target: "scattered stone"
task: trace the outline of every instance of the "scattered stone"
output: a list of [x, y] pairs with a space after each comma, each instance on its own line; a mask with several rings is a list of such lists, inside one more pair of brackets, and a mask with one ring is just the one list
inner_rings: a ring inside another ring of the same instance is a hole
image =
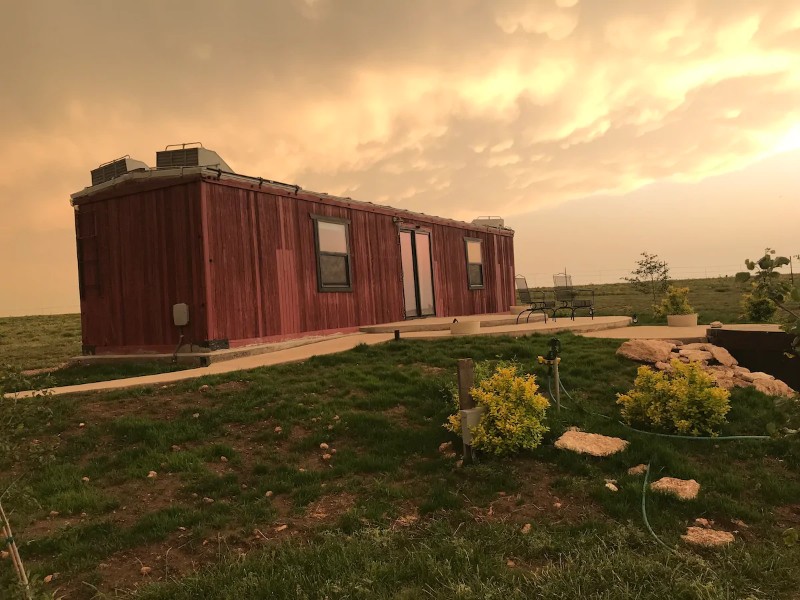
[[618, 492], [619, 488], [613, 483], [609, 481], [605, 483], [605, 487], [612, 492]]
[[282, 433], [282, 428], [281, 426], [277, 426], [274, 428], [274, 432], [278, 434]]
[[201, 393], [205, 393], [209, 391], [210, 390], [210, 386], [208, 385], [203, 385], [197, 390]]
[[331, 424], [332, 425], [328, 425], [327, 428], [329, 430], [333, 430], [334, 428], [335, 427]]
[[10, 553], [8, 551], [2, 550], [4, 551], [0, 551], [0, 558], [1, 560], [5, 560], [9, 558], [10, 557]]
[[201, 413], [194, 413], [193, 412], [192, 417], [196, 419], [199, 418], [200, 414]]
[[399, 517], [395, 522], [395, 525], [402, 527], [407, 527], [412, 525], [417, 522], [419, 518], [418, 515], [412, 513], [408, 515]]
[[320, 444], [319, 448], [323, 450], [327, 450], [329, 449], [329, 445], [328, 444], [323, 442], [323, 443]]
[[516, 563], [513, 560], [509, 559], [508, 559], [506, 564], [509, 568], [513, 568], [516, 567]]
[[322, 459], [326, 461], [330, 460], [332, 457], [332, 455], [328, 453], [326, 453], [322, 455]]
[[645, 473], [648, 467], [644, 464], [640, 464], [635, 466], [628, 469], [627, 473], [633, 476], [637, 475], [641, 475]]
[[662, 362], [658, 361], [660, 362], [656, 362], [654, 366], [657, 370], [662, 371], [668, 371], [672, 370], [672, 367], [670, 363], [666, 362]]
[[297, 469], [299, 470], [297, 471], [302, 472], [306, 472], [306, 469], [301, 467]]
[[681, 348], [679, 352], [679, 356], [688, 358], [689, 362], [701, 362], [705, 363], [713, 359], [713, 355], [709, 352], [705, 350], [695, 349], [691, 349]]
[[620, 346], [616, 353], [632, 360], [649, 363], [662, 362], [668, 362], [671, 353], [675, 345], [670, 342], [662, 340], [642, 339], [633, 339], [625, 342]]
[[556, 448], [580, 453], [584, 453], [600, 457], [608, 456], [624, 450], [628, 446], [628, 442], [623, 439], [578, 431], [566, 431], [555, 443]]
[[59, 573], [56, 573], [45, 576], [42, 581], [47, 584], [58, 578]]
[[178, 452], [181, 450], [180, 446], [176, 445], [172, 445], [171, 448], [172, 451], [174, 452]]
[[54, 510], [49, 513], [49, 516], [52, 518], [58, 517], [60, 513], [57, 511]]
[[456, 453], [453, 449], [453, 445], [452, 441], [447, 441], [449, 442], [444, 442], [439, 446], [438, 451], [444, 456], [448, 458], [456, 457]]
[[84, 422], [80, 422], [79, 424], [79, 428], [83, 428], [85, 427], [85, 423]]
[[207, 504], [213, 504], [215, 500], [209, 497], [203, 497], [202, 502], [203, 502]]
[[737, 519], [731, 519], [731, 523], [742, 529], [746, 529], [750, 527], [746, 524], [746, 523], [741, 520]]
[[156, 471], [150, 470], [147, 476], [147, 478], [148, 478], [154, 479], [152, 478], [157, 478], [158, 475]]
[[268, 498], [273, 496], [274, 495], [273, 491], [270, 490], [265, 493], [265, 497], [267, 497]]
[[712, 528], [713, 522], [709, 521], [708, 519], [702, 518], [696, 518], [695, 520], [695, 524], [701, 527], [708, 529]]
[[275, 532], [281, 532], [289, 528], [287, 524], [283, 524], [281, 525], [280, 525], [275, 528]]
[[84, 476], [83, 478], [82, 476], [82, 482], [87, 483], [91, 480], [90, 479], [88, 476]]
[[140, 572], [142, 576], [146, 576], [150, 574], [152, 572], [152, 568], [148, 566], [142, 566], [140, 570]]
[[718, 329], [723, 327], [723, 323], [719, 321], [714, 321], [710, 323], [710, 327], [714, 329]]
[[341, 418], [337, 415], [336, 414], [333, 418], [334, 421], [339, 421], [340, 419]]
[[711, 353], [714, 360], [724, 366], [729, 367], [737, 366], [738, 362], [730, 353], [729, 351], [722, 347], [708, 344], [706, 350]]
[[706, 547], [717, 547], [726, 545], [735, 541], [734, 535], [729, 532], [689, 526], [685, 535], [681, 536], [684, 541], [690, 544]]
[[228, 461], [227, 457], [225, 456], [221, 456], [220, 458], [220, 462], [227, 463]]
[[532, 528], [531, 523], [527, 523], [522, 527], [521, 532], [524, 536], [525, 535], [529, 534]]
[[769, 395], [789, 398], [793, 397], [795, 393], [794, 390], [782, 381], [775, 379], [764, 379], [760, 378], [753, 381], [753, 386], [756, 390]]
[[337, 450], [335, 448], [331, 448], [333, 449], [330, 449], [330, 453], [332, 454], [336, 454]]
[[654, 491], [671, 494], [682, 500], [691, 500], [696, 498], [700, 489], [700, 484], [694, 480], [685, 480], [669, 477], [664, 477], [650, 484], [651, 489]]
[[562, 505], [562, 503], [560, 502], [555, 502], [553, 505], [553, 507], [557, 509], [561, 509]]

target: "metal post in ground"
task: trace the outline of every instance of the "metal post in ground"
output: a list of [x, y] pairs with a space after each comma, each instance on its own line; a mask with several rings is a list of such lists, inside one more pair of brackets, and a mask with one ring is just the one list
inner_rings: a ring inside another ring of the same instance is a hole
[[[475, 403], [471, 395], [470, 391], [474, 385], [474, 364], [473, 359], [458, 359], [458, 384], [459, 406], [462, 411], [475, 408]], [[474, 459], [473, 450], [471, 444], [464, 443], [463, 448], [463, 459], [465, 464], [471, 463]], [[467, 424], [462, 412], [462, 430]]]

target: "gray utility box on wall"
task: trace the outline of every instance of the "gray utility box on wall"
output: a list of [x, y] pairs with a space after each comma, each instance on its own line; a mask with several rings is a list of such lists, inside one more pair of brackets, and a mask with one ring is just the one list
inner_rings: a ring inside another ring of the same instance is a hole
[[183, 303], [173, 305], [173, 317], [174, 325], [178, 327], [182, 327], [187, 325], [189, 321], [189, 309], [187, 304]]

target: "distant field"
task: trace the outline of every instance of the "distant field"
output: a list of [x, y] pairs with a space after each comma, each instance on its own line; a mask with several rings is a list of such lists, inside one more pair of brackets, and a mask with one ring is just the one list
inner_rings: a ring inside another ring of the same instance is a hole
[[65, 315], [50, 315], [0, 318], [0, 363], [14, 365], [22, 369], [38, 369], [56, 366], [81, 353], [81, 326], [79, 314], [67, 314]]

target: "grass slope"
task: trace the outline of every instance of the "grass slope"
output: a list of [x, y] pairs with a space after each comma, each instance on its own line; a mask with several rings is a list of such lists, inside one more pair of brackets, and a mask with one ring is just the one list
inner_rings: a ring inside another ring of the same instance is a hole
[[[531, 598], [793, 598], [800, 585], [800, 545], [784, 545], [785, 530], [800, 526], [800, 441], [796, 437], [761, 442], [685, 441], [644, 436], [581, 409], [616, 416], [615, 393], [629, 389], [637, 365], [615, 355], [617, 341], [564, 335], [561, 372], [575, 400], [559, 414], [551, 408], [544, 445], [532, 453], [506, 460], [488, 459], [463, 469], [437, 450], [443, 441], [458, 441], [441, 427], [452, 406], [443, 390], [454, 381], [457, 358], [517, 358], [535, 373], [546, 389], [546, 373], [534, 360], [547, 349], [547, 337], [450, 339], [427, 342], [409, 340], [313, 358], [305, 363], [264, 368], [164, 387], [0, 403], [0, 491], [11, 485], [3, 501], [10, 511], [20, 549], [39, 590], [78, 598], [129, 593], [148, 600], [180, 598]], [[725, 433], [763, 434], [771, 425], [798, 427], [800, 412], [795, 401], [780, 402], [754, 391], [737, 389]], [[653, 528], [677, 553], [662, 550], [644, 530], [640, 512], [642, 478], [626, 474], [629, 466], [651, 461], [654, 479], [664, 475], [697, 479], [703, 486], [698, 500], [687, 503], [649, 493], [648, 512]], [[598, 459], [556, 451], [552, 442], [570, 425], [631, 440], [630, 448], [618, 456]], [[697, 516], [712, 519], [723, 528], [740, 531], [732, 548], [714, 552], [690, 550], [678, 538]], [[13, 570], [0, 562], [0, 590], [13, 591]], [[620, 492], [608, 492], [604, 479], [617, 479]], [[50, 585], [41, 583], [44, 575], [60, 573]], [[520, 533], [524, 522], [533, 524], [530, 535]]]

